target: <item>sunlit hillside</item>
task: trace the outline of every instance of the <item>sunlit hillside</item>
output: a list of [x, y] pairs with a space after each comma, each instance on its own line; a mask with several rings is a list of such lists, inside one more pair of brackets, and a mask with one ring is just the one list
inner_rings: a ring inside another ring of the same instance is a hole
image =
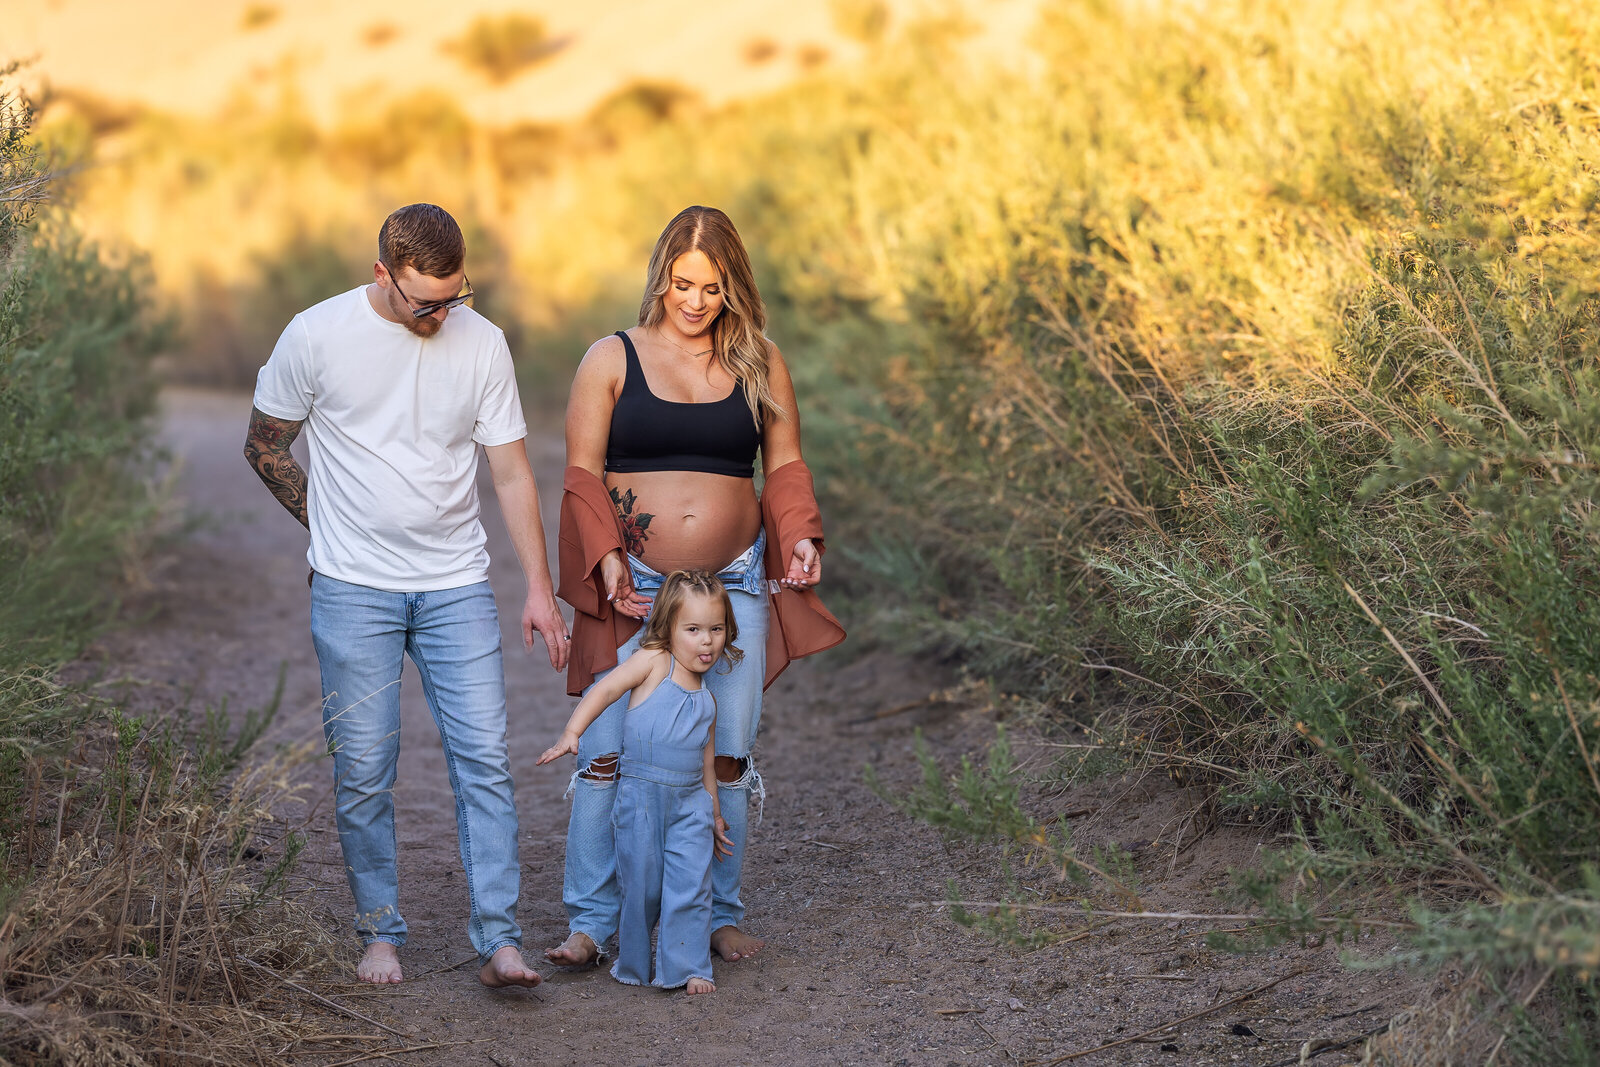
[[[8, 7], [3, 47], [12, 58], [37, 61], [23, 83], [91, 94], [112, 107], [136, 105], [188, 117], [213, 117], [242, 95], [266, 105], [290, 84], [315, 122], [332, 122], [356, 100], [439, 89], [475, 120], [490, 125], [577, 119], [619, 86], [643, 79], [688, 87], [712, 105], [772, 89], [819, 68], [858, 63], [888, 24], [862, 0], [713, 0], [687, 5], [647, 0], [604, 0], [578, 5], [550, 0], [463, 0], [445, 5], [418, 0], [362, 1], [334, 4], [313, 0], [23, 0]], [[989, 48], [1014, 49], [1031, 22], [1035, 0], [987, 0], [972, 6], [975, 27]], [[462, 43], [481, 19], [494, 27], [495, 58]], [[929, 9], [928, 0], [883, 0], [889, 23]]]
[[[513, 329], [570, 319], [573, 307], [618, 304], [606, 298], [636, 284], [640, 243], [650, 241], [660, 221], [618, 217], [610, 227], [591, 217], [610, 208], [582, 194], [619, 150], [667, 123], [676, 131], [655, 160], [628, 159], [629, 179], [642, 183], [718, 152], [708, 140], [711, 116], [798, 86], [802, 95], [869, 75], [889, 41], [932, 19], [975, 63], [1009, 70], [1038, 63], [1027, 44], [1038, 0], [804, 0], [715, 0], [692, 10], [653, 2], [601, 2], [583, 11], [544, 0], [518, 5], [465, 0], [443, 15], [416, 0], [333, 6], [299, 0], [221, 4], [173, 0], [137, 5], [57, 0], [24, 8], [13, 45], [33, 60], [21, 74], [41, 107], [43, 137], [62, 160], [79, 165], [71, 211], [78, 228], [116, 252], [143, 255], [185, 328], [173, 355], [180, 374], [215, 381], [245, 381], [288, 314], [370, 271], [372, 235], [382, 216], [401, 202], [438, 201], [462, 219], [473, 239], [473, 276], [488, 309]], [[712, 199], [724, 174], [714, 181], [674, 185], [671, 200]], [[561, 242], [559, 231], [580, 210], [589, 215], [581, 248]]]

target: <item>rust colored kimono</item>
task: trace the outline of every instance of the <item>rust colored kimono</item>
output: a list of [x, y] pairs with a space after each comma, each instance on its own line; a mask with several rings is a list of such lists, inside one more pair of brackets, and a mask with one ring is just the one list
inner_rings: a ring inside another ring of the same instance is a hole
[[[608, 601], [599, 564], [605, 555], [626, 545], [620, 520], [602, 480], [581, 467], [570, 466], [565, 469], [559, 523], [559, 581], [557, 594], [575, 609], [567, 684], [568, 695], [580, 696], [597, 674], [617, 665], [617, 650], [636, 632], [641, 622], [615, 611]], [[798, 541], [809, 538], [822, 550], [822, 527], [811, 474], [803, 461], [795, 460], [767, 474], [759, 501], [767, 538], [764, 565], [768, 576], [786, 574], [789, 554]], [[831, 648], [844, 640], [846, 632], [812, 589], [801, 590], [773, 584], [764, 687], [770, 686], [791, 660]]]

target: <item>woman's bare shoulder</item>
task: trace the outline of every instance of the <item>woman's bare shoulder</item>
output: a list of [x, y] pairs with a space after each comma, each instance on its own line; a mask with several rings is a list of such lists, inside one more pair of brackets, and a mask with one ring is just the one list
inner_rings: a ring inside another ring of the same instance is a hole
[[600, 364], [614, 364], [620, 368], [624, 359], [624, 345], [621, 337], [616, 334], [608, 334], [594, 341], [585, 352], [581, 365]]
[[574, 375], [574, 387], [611, 384], [620, 381], [625, 373], [625, 354], [622, 340], [613, 334], [601, 338], [592, 343], [585, 353]]
[[766, 347], [769, 368], [777, 370], [783, 373], [787, 373], [786, 363], [777, 343], [770, 338], [763, 337], [763, 341]]
[[794, 385], [790, 370], [776, 343], [766, 338], [768, 349], [768, 382], [778, 406], [787, 412], [792, 410], [794, 398]]

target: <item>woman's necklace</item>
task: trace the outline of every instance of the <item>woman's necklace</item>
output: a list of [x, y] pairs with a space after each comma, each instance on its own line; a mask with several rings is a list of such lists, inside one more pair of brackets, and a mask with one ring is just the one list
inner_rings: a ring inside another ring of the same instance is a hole
[[668, 341], [677, 351], [681, 355], [694, 359], [712, 352], [714, 348], [707, 348], [697, 351], [690, 351], [684, 348], [675, 341], [663, 333], [662, 339]]

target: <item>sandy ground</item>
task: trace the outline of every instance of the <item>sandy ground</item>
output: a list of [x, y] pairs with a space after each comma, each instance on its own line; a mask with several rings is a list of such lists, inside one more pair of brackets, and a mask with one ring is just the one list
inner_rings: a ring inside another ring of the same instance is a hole
[[[526, 1064], [1038, 1064], [1142, 1033], [1291, 974], [1266, 992], [1144, 1040], [1071, 1060], [1083, 1064], [1273, 1064], [1298, 1062], [1303, 1041], [1347, 1038], [1378, 1026], [1415, 999], [1418, 981], [1406, 974], [1342, 969], [1332, 944], [1235, 956], [1206, 949], [1201, 926], [1186, 921], [1116, 922], [1028, 953], [952, 923], [941, 904], [951, 878], [969, 899], [990, 900], [1003, 891], [994, 849], [946, 842], [872, 795], [861, 776], [867, 762], [893, 787], [916, 780], [911, 731], [919, 726], [945, 764], [992, 741], [997, 710], [983, 699], [914, 703], [954, 681], [948, 668], [846, 648], [794, 666], [769, 693], [758, 754], [769, 788], [765, 819], [753, 836], [746, 873], [747, 928], [769, 939], [759, 958], [716, 967], [717, 994], [701, 997], [624, 987], [599, 970], [553, 971], [535, 951], [565, 936], [560, 896], [568, 769], [534, 768], [534, 757], [556, 736], [572, 705], [542, 655], [526, 655], [507, 626], [508, 694], [524, 876], [521, 914], [528, 950], [548, 979], [537, 991], [487, 992], [474, 979], [452, 806], [437, 736], [409, 664], [403, 687], [403, 748], [397, 789], [402, 899], [412, 936], [403, 956], [410, 980], [388, 991], [333, 984], [323, 990], [412, 1036], [389, 1046], [458, 1043], [401, 1056], [399, 1062], [508, 1067]], [[181, 462], [180, 489], [187, 506], [210, 517], [195, 535], [152, 569], [149, 588], [133, 601], [142, 622], [101, 639], [77, 669], [136, 706], [261, 705], [287, 664], [285, 702], [270, 743], [318, 737], [318, 678], [309, 636], [303, 534], [259, 485], [239, 454], [250, 401], [242, 395], [177, 390], [167, 395], [167, 439]], [[1120, 842], [1136, 859], [1142, 904], [1153, 911], [1229, 911], [1213, 894], [1260, 844], [1259, 831], [1235, 827], [1178, 838], [1192, 804], [1165, 781], [1118, 778], [1031, 790], [1034, 810], [1071, 813], [1080, 843]], [[336, 933], [352, 910], [325, 799], [308, 825], [310, 842], [293, 890], [314, 900]], [[529, 445], [553, 532], [561, 456], [557, 423], [535, 419]], [[516, 604], [521, 577], [486, 489], [494, 582], [504, 608]], [[1069, 902], [1073, 892], [1044, 871], [1019, 872], [1030, 899]], [[1044, 777], [1052, 749], [1021, 745], [1031, 773]], [[327, 792], [326, 761], [306, 768], [311, 801]], [[1322, 1066], [1352, 1061], [1355, 1047], [1310, 1061]], [[1058, 915], [1057, 930], [1087, 929], [1082, 916]], [[328, 1063], [345, 1055], [308, 1056], [297, 1062]]]

